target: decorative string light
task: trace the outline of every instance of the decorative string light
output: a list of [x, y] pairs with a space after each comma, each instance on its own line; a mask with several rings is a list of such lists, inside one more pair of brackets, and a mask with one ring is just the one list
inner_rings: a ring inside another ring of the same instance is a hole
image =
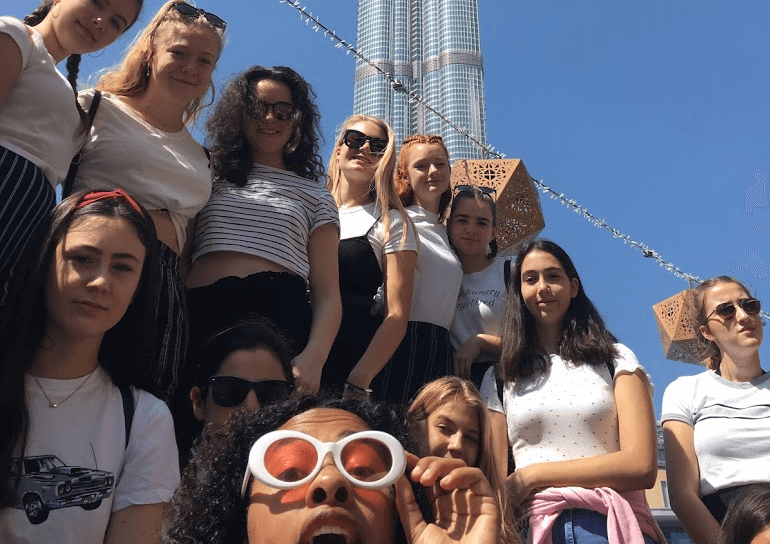
[[[365, 62], [386, 79], [394, 91], [406, 94], [410, 102], [417, 103], [434, 114], [481, 149], [486, 158], [503, 159], [506, 155], [499, 152], [493, 147], [480, 141], [466, 130], [450, 120], [413, 90], [408, 90], [404, 84], [396, 80], [379, 66], [361, 53], [355, 46], [338, 36], [336, 32], [323, 25], [320, 20], [300, 4], [299, 0], [279, 0], [279, 3], [284, 3], [295, 9], [308, 26], [312, 23], [312, 28], [315, 32], [322, 31], [323, 36], [328, 38], [334, 43], [336, 48], [345, 49], [346, 55], [351, 54]], [[540, 191], [583, 217], [596, 227], [609, 231], [614, 238], [622, 239], [623, 243], [629, 245], [640, 252], [644, 258], [653, 259], [663, 268], [677, 277], [686, 280], [690, 289], [701, 283], [703, 279], [683, 271], [671, 263], [663, 259], [659, 253], [645, 244], [634, 240], [628, 235], [623, 233], [607, 224], [605, 220], [595, 216], [572, 199], [568, 199], [563, 193], [558, 193], [542, 181], [530, 178]], [[770, 319], [769, 315], [763, 310], [760, 315]]]

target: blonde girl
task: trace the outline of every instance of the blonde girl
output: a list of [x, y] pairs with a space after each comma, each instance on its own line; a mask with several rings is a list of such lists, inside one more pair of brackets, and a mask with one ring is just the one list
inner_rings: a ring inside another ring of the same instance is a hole
[[[207, 95], [213, 94], [212, 74], [222, 50], [226, 24], [221, 18], [182, 1], [165, 3], [140, 34], [119, 65], [101, 77], [95, 89], [103, 94], [85, 145], [74, 185], [75, 189], [119, 186], [130, 193], [149, 210], [156, 226], [161, 249], [162, 290], [157, 310], [160, 341], [158, 385], [169, 397], [178, 384], [180, 368], [185, 356], [187, 337], [187, 308], [183, 279], [185, 257], [188, 253], [195, 216], [207, 201], [212, 188], [207, 152], [192, 136], [187, 128], [198, 115], [205, 104]], [[89, 108], [95, 91], [90, 90], [79, 95], [83, 108]]]

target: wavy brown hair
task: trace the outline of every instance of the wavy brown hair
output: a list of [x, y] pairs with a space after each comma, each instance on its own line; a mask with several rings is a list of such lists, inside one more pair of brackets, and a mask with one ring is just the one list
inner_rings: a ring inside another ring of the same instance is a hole
[[[155, 54], [157, 37], [160, 32], [171, 31], [171, 26], [208, 30], [216, 35], [220, 43], [219, 54], [224, 46], [224, 34], [222, 30], [214, 26], [202, 15], [197, 18], [186, 16], [171, 8], [173, 4], [186, 3], [181, 0], [172, 0], [165, 3], [143, 31], [139, 34], [129, 48], [122, 62], [99, 77], [96, 89], [120, 96], [140, 96], [146, 91], [150, 79], [148, 69]], [[190, 102], [183, 116], [183, 122], [187, 125], [193, 122], [204, 107], [214, 102], [215, 85], [211, 80], [206, 93]], [[208, 94], [211, 98], [207, 102], [205, 99]]]
[[388, 142], [384, 153], [380, 158], [373, 178], [370, 185], [369, 194], [379, 209], [383, 210], [382, 219], [385, 230], [385, 237], [389, 237], [390, 221], [387, 210], [396, 209], [400, 214], [405, 225], [402, 237], [402, 244], [406, 241], [408, 227], [413, 224], [407, 214], [396, 190], [393, 177], [396, 162], [395, 143], [395, 134], [389, 124], [380, 118], [365, 115], [355, 114], [346, 119], [339, 131], [334, 148], [330, 157], [327, 178], [327, 187], [339, 205], [340, 185], [343, 181], [342, 173], [339, 164], [338, 149], [344, 144], [343, 139], [346, 130], [354, 124], [361, 122], [369, 122], [378, 126], [386, 133]]
[[[449, 154], [442, 137], [438, 135], [425, 134], [423, 135], [414, 135], [406, 138], [403, 143], [399, 155], [395, 175], [395, 183], [396, 189], [404, 206], [408, 206], [414, 204], [414, 195], [413, 190], [408, 178], [408, 171], [409, 151], [413, 146], [421, 144], [428, 144], [439, 145], [443, 150], [447, 158], [447, 164], [449, 167]], [[440, 221], [443, 221], [452, 196], [452, 189], [450, 184], [447, 189], [441, 196], [439, 203], [438, 217]]]
[[291, 117], [292, 133], [284, 149], [283, 158], [287, 169], [301, 177], [318, 181], [324, 178], [323, 162], [318, 152], [323, 140], [320, 129], [320, 115], [315, 103], [316, 95], [310, 84], [291, 68], [280, 66], [273, 67], [253, 66], [236, 76], [226, 85], [221, 97], [208, 118], [206, 124], [207, 143], [212, 154], [212, 168], [216, 178], [228, 181], [239, 186], [245, 186], [247, 175], [253, 164], [252, 153], [244, 128], [247, 119], [260, 121], [253, 113], [257, 99], [256, 90], [257, 82], [265, 80], [278, 82], [287, 86], [291, 92], [294, 109]]

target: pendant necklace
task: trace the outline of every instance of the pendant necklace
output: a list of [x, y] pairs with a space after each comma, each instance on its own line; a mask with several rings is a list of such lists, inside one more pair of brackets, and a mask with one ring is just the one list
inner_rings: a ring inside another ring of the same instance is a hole
[[60, 401], [56, 403], [52, 402], [45, 390], [37, 378], [33, 374], [32, 376], [39, 388], [40, 388], [49, 404], [49, 408], [55, 409], [70, 398], [81, 389], [90, 378], [93, 374], [96, 371], [94, 370], [83, 380], [79, 386], [66, 397]]

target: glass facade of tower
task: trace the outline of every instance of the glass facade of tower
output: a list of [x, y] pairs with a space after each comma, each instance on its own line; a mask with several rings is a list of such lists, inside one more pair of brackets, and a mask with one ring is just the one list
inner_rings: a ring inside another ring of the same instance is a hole
[[[477, 0], [359, 0], [357, 48], [362, 54], [403, 85], [407, 91], [413, 91], [455, 124], [463, 128], [481, 142], [486, 142], [486, 131], [482, 59], [480, 47]], [[356, 64], [355, 79], [354, 112], [384, 118], [392, 125], [399, 142], [411, 134], [422, 133], [441, 134], [447, 144], [451, 160], [484, 158], [481, 149], [418, 103], [409, 101], [407, 95], [393, 90], [388, 82], [373, 68], [359, 59]]]

